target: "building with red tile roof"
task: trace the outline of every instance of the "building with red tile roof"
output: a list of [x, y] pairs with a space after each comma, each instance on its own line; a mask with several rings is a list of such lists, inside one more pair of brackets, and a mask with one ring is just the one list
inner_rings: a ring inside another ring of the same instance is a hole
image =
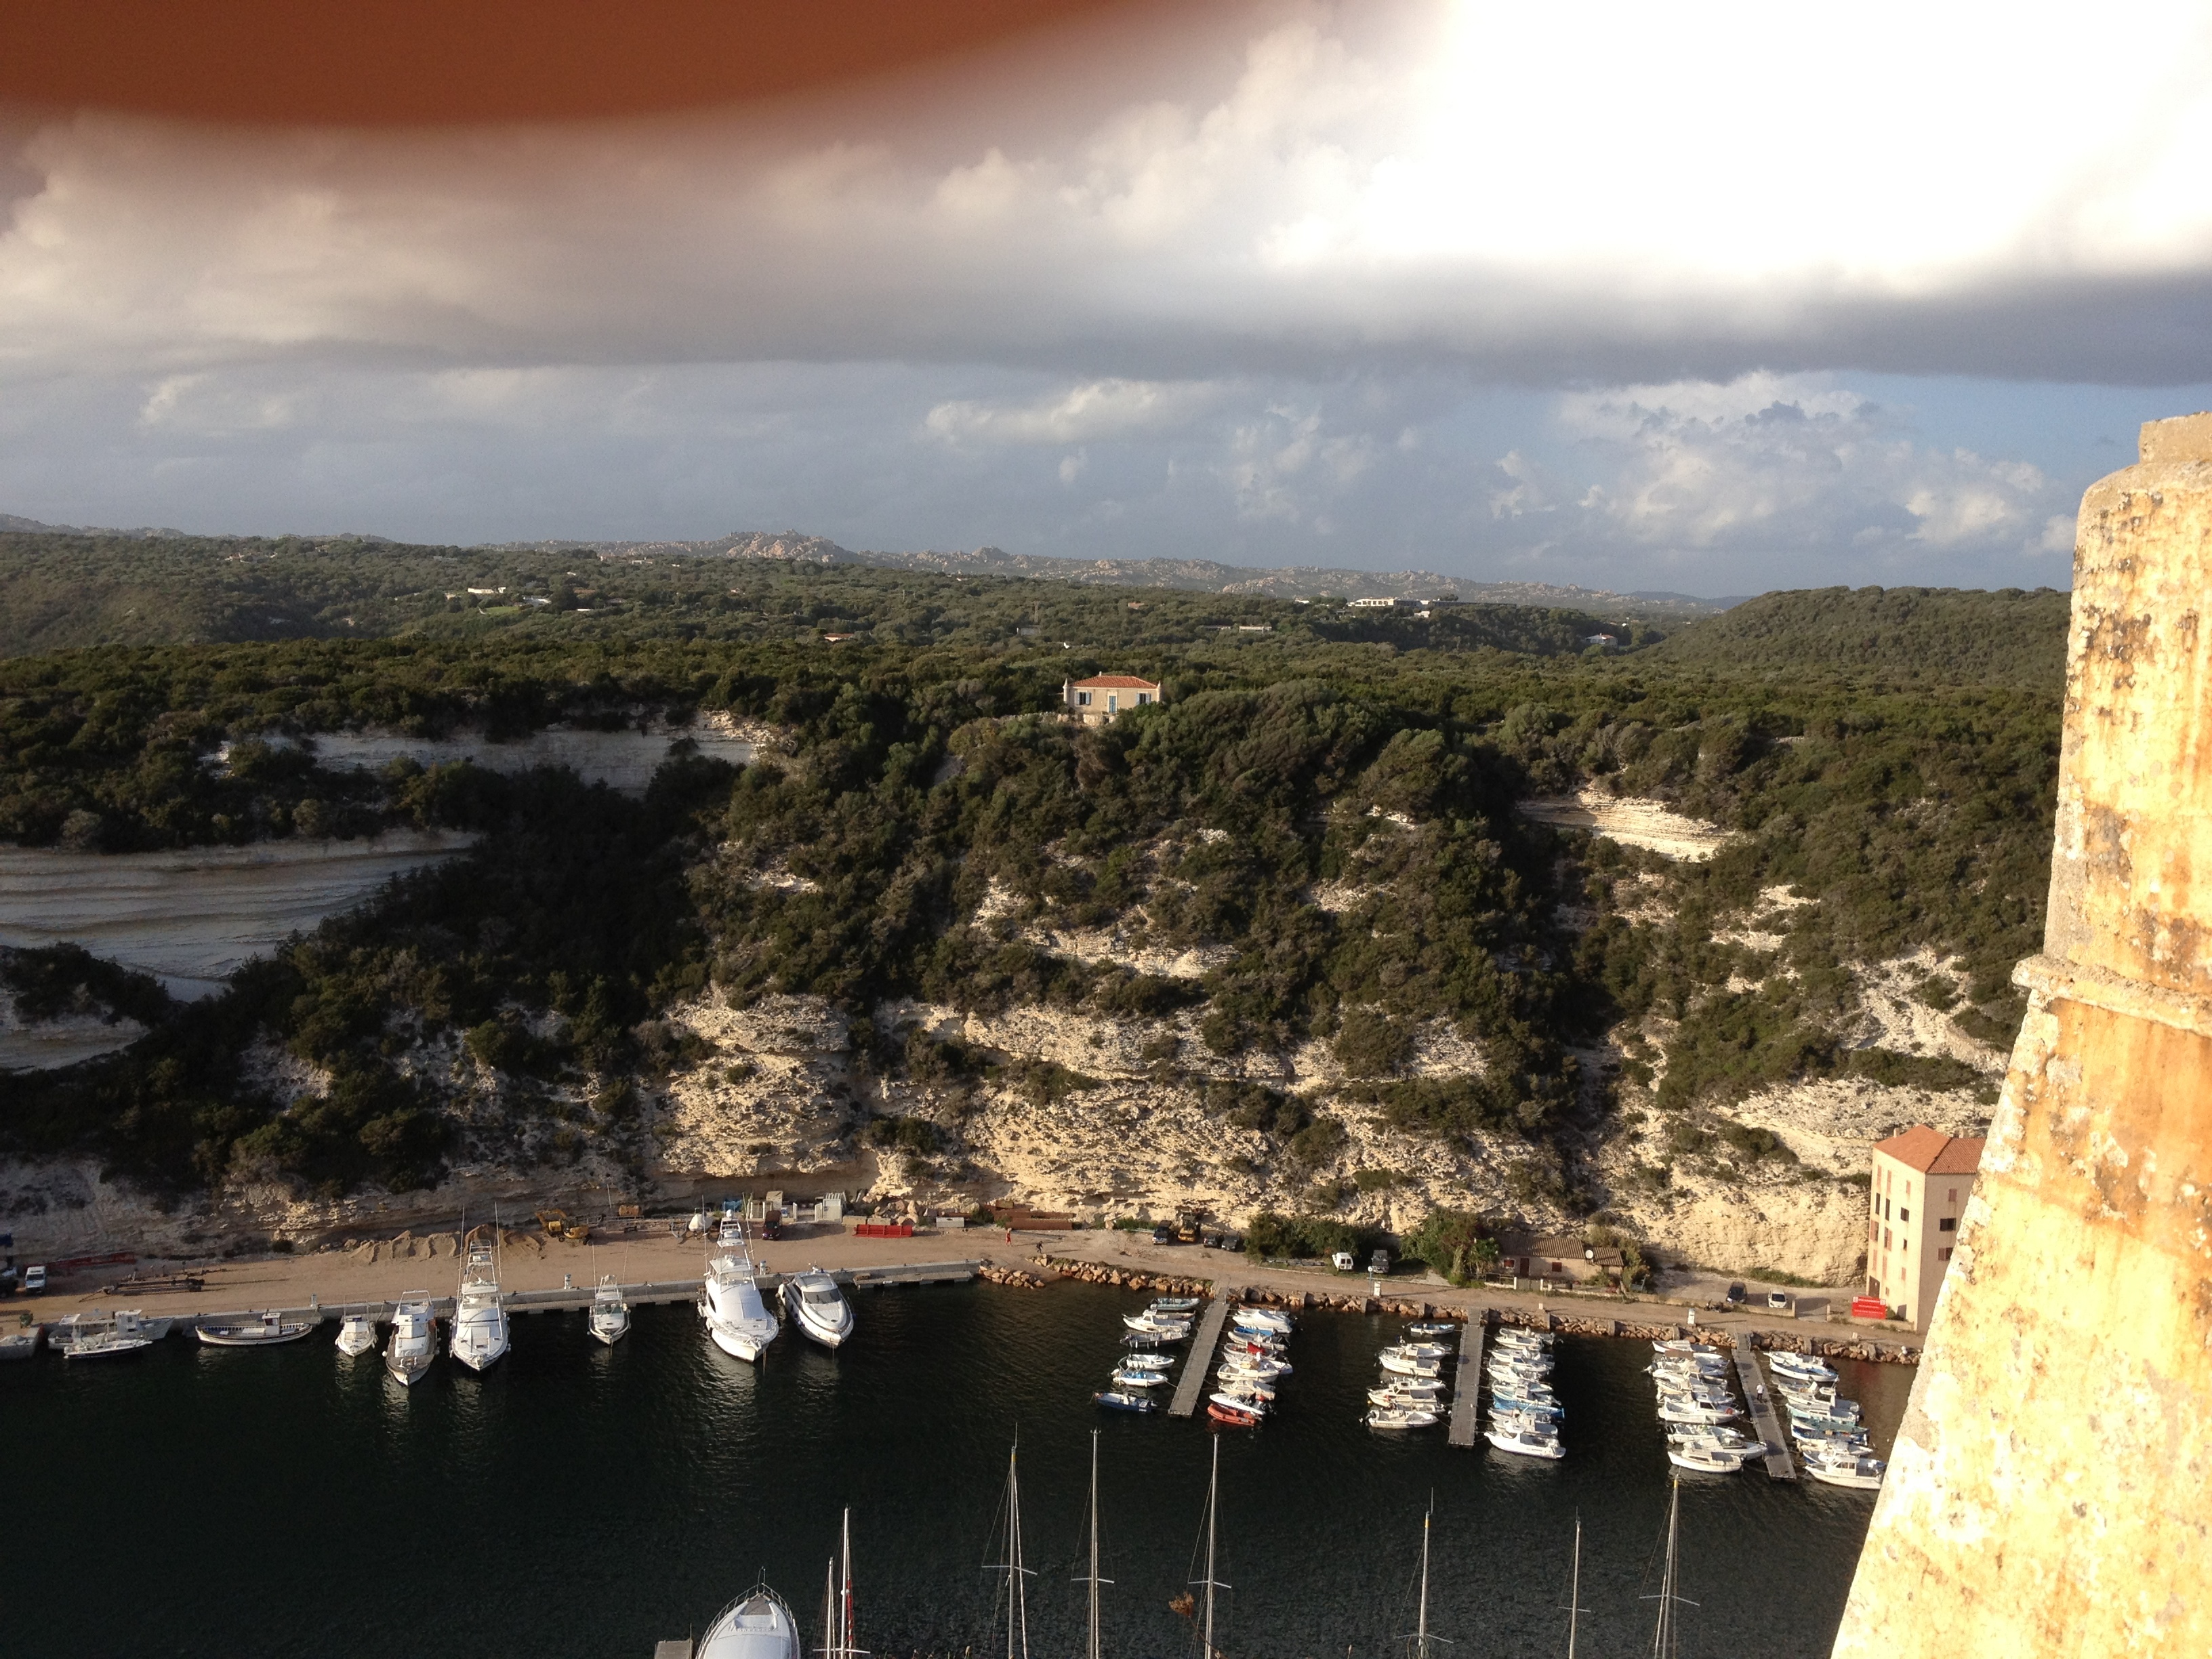
[[1953, 1256], [1960, 1218], [1972, 1193], [1985, 1142], [1983, 1139], [1952, 1136], [1928, 1126], [1913, 1126], [1876, 1143], [1873, 1148], [1866, 1292], [1916, 1328], [1925, 1330]]

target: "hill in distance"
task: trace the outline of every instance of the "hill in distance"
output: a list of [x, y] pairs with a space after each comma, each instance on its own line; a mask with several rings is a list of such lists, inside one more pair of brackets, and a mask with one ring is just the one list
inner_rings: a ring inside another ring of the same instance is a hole
[[1859, 680], [1915, 684], [2001, 684], [2056, 693], [2063, 679], [2070, 594], [2059, 589], [1833, 588], [1773, 592], [1745, 600], [1723, 613], [1694, 622], [1651, 649], [1651, 657], [1674, 664], [1741, 674], [1829, 674]]

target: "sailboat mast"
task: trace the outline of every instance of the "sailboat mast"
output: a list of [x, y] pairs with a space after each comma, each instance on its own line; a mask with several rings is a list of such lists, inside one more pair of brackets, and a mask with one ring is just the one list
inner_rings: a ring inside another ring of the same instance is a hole
[[1017, 1659], [1017, 1643], [1018, 1636], [1018, 1659], [1028, 1659], [1024, 1575], [1020, 1529], [1018, 1468], [1018, 1445], [1010, 1450], [1008, 1497], [1009, 1621], [1007, 1635], [1007, 1659]]
[[825, 1590], [823, 1616], [823, 1651], [826, 1659], [836, 1659], [836, 1560], [834, 1555], [825, 1566]]
[[1576, 1516], [1574, 1544], [1571, 1582], [1570, 1622], [1567, 1659], [1575, 1659], [1579, 1607], [1578, 1603], [1579, 1559], [1582, 1529], [1578, 1512]]
[[1430, 1548], [1432, 1503], [1431, 1510], [1425, 1513], [1424, 1521], [1419, 1597], [1416, 1638], [1416, 1659], [1427, 1659], [1428, 1638], [1426, 1619], [1429, 1578]]
[[841, 1579], [842, 1583], [840, 1632], [842, 1655], [849, 1656], [854, 1652], [854, 1595], [851, 1571], [851, 1556], [849, 1530], [849, 1508], [843, 1510], [841, 1526]]
[[1207, 1506], [1202, 1659], [1214, 1659], [1216, 1520], [1218, 1506], [1218, 1475], [1220, 1440], [1213, 1437]]
[[1680, 1479], [1671, 1484], [1668, 1522], [1660, 1600], [1659, 1615], [1653, 1650], [1655, 1659], [1669, 1659], [1676, 1646], [1674, 1612]]
[[1099, 1431], [1092, 1430], [1089, 1521], [1088, 1628], [1087, 1659], [1102, 1659], [1099, 1609], [1099, 1554], [1097, 1511], [1097, 1466]]

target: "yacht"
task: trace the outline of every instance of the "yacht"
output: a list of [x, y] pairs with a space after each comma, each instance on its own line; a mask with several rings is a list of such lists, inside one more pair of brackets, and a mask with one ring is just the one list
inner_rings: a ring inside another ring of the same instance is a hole
[[118, 1310], [110, 1313], [94, 1310], [64, 1316], [49, 1334], [49, 1346], [59, 1350], [67, 1359], [118, 1357], [146, 1349], [167, 1333], [172, 1320], [148, 1321], [135, 1310]]
[[435, 1355], [436, 1322], [427, 1292], [404, 1291], [393, 1313], [392, 1334], [386, 1351], [386, 1370], [403, 1384], [410, 1386], [426, 1374]]
[[200, 1343], [217, 1346], [260, 1346], [281, 1345], [301, 1340], [310, 1334], [319, 1320], [284, 1321], [272, 1310], [249, 1319], [198, 1324], [194, 1328]]
[[1677, 1445], [1670, 1443], [1667, 1451], [1670, 1462], [1678, 1468], [1698, 1472], [1730, 1474], [1740, 1471], [1752, 1454], [1748, 1451], [1729, 1450], [1715, 1446], [1696, 1445]]
[[811, 1265], [805, 1271], [787, 1279], [782, 1288], [787, 1307], [805, 1335], [826, 1347], [837, 1348], [852, 1335], [854, 1326], [854, 1314], [831, 1274]]
[[586, 1321], [591, 1335], [602, 1343], [611, 1346], [628, 1333], [630, 1324], [630, 1310], [612, 1275], [604, 1275], [594, 1294]]
[[732, 1216], [723, 1222], [716, 1255], [708, 1261], [699, 1308], [714, 1345], [735, 1358], [757, 1363], [779, 1334], [780, 1324], [761, 1295], [757, 1267], [750, 1255], [741, 1224]]
[[377, 1345], [376, 1322], [373, 1316], [365, 1311], [347, 1314], [343, 1318], [337, 1340], [338, 1351], [349, 1357], [355, 1357], [372, 1352]]
[[763, 1582], [725, 1607], [712, 1622], [694, 1650], [697, 1659], [805, 1659], [795, 1617], [782, 1598]]
[[453, 1357], [476, 1371], [482, 1372], [506, 1354], [510, 1344], [509, 1322], [498, 1282], [494, 1228], [478, 1227], [469, 1233], [465, 1242], [465, 1263], [457, 1298], [449, 1347]]

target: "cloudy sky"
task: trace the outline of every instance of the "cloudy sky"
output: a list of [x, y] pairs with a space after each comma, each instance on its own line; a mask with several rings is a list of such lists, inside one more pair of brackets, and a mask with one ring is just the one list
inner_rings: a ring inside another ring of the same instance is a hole
[[363, 0], [357, 38], [283, 39], [289, 8], [179, 4], [191, 30], [104, 50], [129, 0], [87, 0], [68, 24], [0, 42], [0, 507], [49, 521], [263, 532], [364, 530], [420, 540], [688, 537], [793, 526], [857, 545], [1335, 564], [1715, 594], [1828, 582], [2063, 585], [2081, 489], [2130, 458], [2138, 422], [2212, 404], [2212, 16], [2202, 4], [1808, 7], [1494, 4], [823, 0], [819, 10], [672, 5], [661, 38], [592, 39], [550, 0], [530, 37], [432, 38], [462, 6]]

